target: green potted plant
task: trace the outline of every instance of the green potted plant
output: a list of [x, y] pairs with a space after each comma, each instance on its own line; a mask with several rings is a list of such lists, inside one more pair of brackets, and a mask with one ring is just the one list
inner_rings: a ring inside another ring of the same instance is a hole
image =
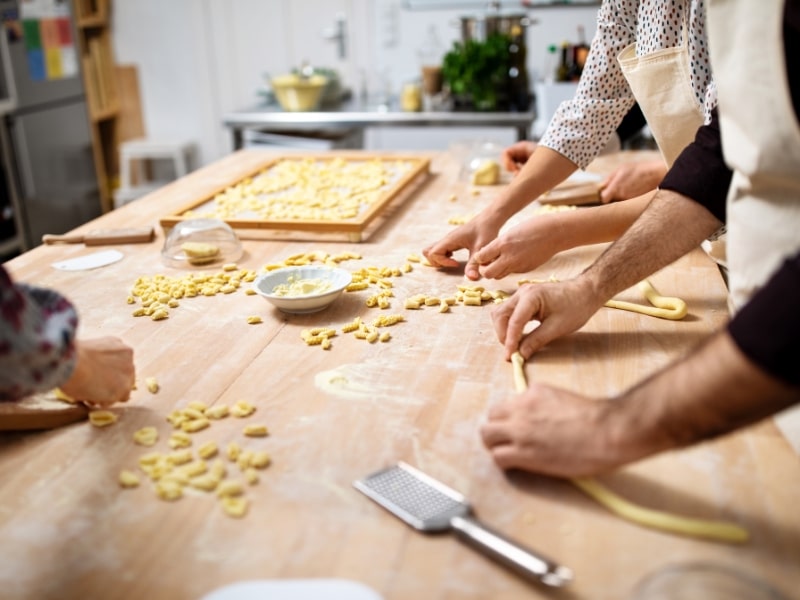
[[488, 36], [485, 41], [468, 40], [464, 42], [455, 42], [453, 47], [444, 57], [442, 71], [443, 81], [448, 87], [455, 101], [456, 108], [471, 108], [482, 111], [492, 111], [507, 107], [507, 93], [510, 58], [509, 48], [511, 40], [508, 35], [496, 33]]

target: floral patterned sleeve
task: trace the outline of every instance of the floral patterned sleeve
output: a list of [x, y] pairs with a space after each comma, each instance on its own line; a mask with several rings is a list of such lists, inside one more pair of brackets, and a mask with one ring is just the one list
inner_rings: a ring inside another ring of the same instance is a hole
[[55, 291], [13, 283], [5, 269], [0, 265], [0, 401], [16, 400], [32, 393], [50, 390], [64, 382], [71, 375], [75, 362], [74, 340], [78, 322], [77, 313], [69, 301]]

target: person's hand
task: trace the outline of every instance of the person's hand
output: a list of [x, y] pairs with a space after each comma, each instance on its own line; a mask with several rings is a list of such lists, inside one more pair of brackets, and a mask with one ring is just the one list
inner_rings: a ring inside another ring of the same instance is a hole
[[522, 273], [535, 269], [544, 263], [560, 250], [552, 234], [560, 230], [551, 226], [552, 222], [547, 215], [538, 215], [521, 223], [472, 254], [472, 260], [479, 265], [479, 272], [483, 277], [491, 279], [500, 279], [511, 273]]
[[469, 258], [465, 266], [465, 276], [469, 279], [475, 281], [481, 278], [477, 263], [473, 259], [474, 253], [488, 243], [495, 239], [499, 231], [500, 226], [484, 221], [479, 215], [468, 222], [456, 228], [439, 241], [423, 249], [423, 254], [432, 265], [439, 267], [458, 267], [460, 263], [452, 257], [452, 253], [465, 248], [469, 251]]
[[504, 168], [509, 172], [515, 174], [519, 172], [521, 168], [527, 161], [533, 153], [537, 146], [536, 142], [523, 140], [515, 143], [505, 149], [501, 155], [501, 161]]
[[95, 406], [107, 406], [128, 400], [135, 381], [135, 371], [132, 348], [116, 337], [104, 337], [76, 341], [77, 358], [75, 368], [69, 380], [59, 387], [63, 392], [76, 400]]
[[[507, 361], [516, 350], [526, 359], [554, 339], [573, 332], [582, 327], [604, 302], [596, 297], [590, 285], [579, 278], [559, 283], [540, 283], [524, 284], [509, 298], [494, 308], [491, 315], [496, 335], [505, 348]], [[525, 327], [532, 320], [540, 321], [540, 325], [528, 334], [524, 334]]]
[[656, 159], [649, 161], [623, 163], [600, 183], [600, 199], [603, 204], [614, 201], [625, 200], [639, 196], [657, 188], [667, 172], [667, 167], [661, 159]]
[[565, 390], [532, 383], [527, 390], [491, 407], [488, 412], [487, 419], [480, 429], [481, 438], [496, 464], [504, 470], [515, 468], [554, 476], [571, 477], [590, 475], [611, 469], [629, 460], [615, 445], [610, 424], [614, 402], [610, 400], [595, 400]]

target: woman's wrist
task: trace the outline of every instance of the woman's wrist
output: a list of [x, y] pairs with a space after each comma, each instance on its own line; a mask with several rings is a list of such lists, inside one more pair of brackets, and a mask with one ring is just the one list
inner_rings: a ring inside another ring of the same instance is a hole
[[474, 222], [478, 225], [478, 229], [482, 231], [493, 231], [492, 240], [498, 235], [501, 229], [513, 214], [506, 216], [506, 209], [501, 205], [496, 206], [494, 202], [482, 210], [473, 218]]
[[542, 228], [548, 244], [554, 249], [555, 253], [594, 243], [587, 232], [591, 230], [592, 225], [583, 210], [571, 210], [540, 215], [536, 218], [547, 219], [546, 226]]

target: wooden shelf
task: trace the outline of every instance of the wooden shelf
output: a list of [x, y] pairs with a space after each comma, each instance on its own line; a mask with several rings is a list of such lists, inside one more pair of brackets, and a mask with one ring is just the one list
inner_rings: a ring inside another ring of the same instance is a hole
[[94, 162], [100, 193], [102, 212], [108, 212], [113, 208], [112, 183], [118, 179], [118, 141], [116, 122], [120, 112], [120, 102], [117, 83], [116, 70], [109, 24], [110, 0], [72, 0], [78, 39], [78, 47], [90, 122]]
[[120, 110], [119, 103], [96, 112], [91, 115], [92, 120], [96, 123], [113, 119], [119, 116]]
[[106, 26], [110, 10], [110, 0], [74, 0], [73, 3], [75, 16], [78, 27], [91, 27]]
[[90, 115], [102, 114], [119, 105], [115, 73], [115, 68], [109, 35], [107, 30], [83, 35], [85, 51], [82, 56], [82, 64], [89, 103]]
[[83, 17], [77, 20], [77, 26], [84, 29], [91, 28], [98, 28], [107, 27], [107, 18], [97, 15], [92, 15], [94, 16]]

